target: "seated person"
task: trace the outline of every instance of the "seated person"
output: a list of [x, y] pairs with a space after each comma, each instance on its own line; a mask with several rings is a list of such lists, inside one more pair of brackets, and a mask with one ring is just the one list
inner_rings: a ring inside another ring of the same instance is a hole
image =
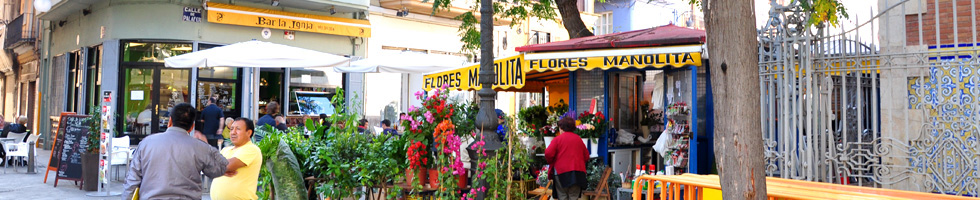
[[[4, 132], [11, 133], [26, 133], [27, 129], [25, 125], [27, 122], [27, 117], [25, 116], [19, 116], [17, 119], [17, 123], [9, 124], [4, 127]], [[21, 142], [26, 142], [26, 137], [24, 138], [23, 138]]]

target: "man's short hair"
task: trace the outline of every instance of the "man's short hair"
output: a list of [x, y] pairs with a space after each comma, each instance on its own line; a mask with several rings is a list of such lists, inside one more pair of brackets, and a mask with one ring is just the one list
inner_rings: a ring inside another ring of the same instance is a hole
[[176, 127], [182, 128], [186, 130], [190, 130], [194, 123], [197, 118], [197, 110], [193, 106], [188, 103], [181, 103], [171, 108], [170, 113], [170, 119], [173, 126]]
[[384, 121], [383, 119], [381, 123], [385, 126], [387, 127], [391, 127], [391, 123], [390, 120], [386, 119]]
[[563, 131], [565, 131], [572, 132], [576, 130], [575, 124], [575, 120], [569, 117], [568, 117], [561, 119], [558, 123], [558, 127]]
[[359, 124], [357, 125], [365, 125], [365, 127], [368, 122], [368, 121], [367, 119], [363, 119], [363, 118], [359, 120]]
[[215, 97], [211, 97], [210, 99], [209, 97], [209, 102], [215, 104], [219, 103], [218, 102], [216, 98]]

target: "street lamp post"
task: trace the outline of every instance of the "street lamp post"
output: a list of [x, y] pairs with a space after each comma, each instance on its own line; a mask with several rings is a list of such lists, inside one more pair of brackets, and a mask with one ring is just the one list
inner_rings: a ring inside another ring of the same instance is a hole
[[[482, 87], [478, 92], [479, 98], [479, 111], [476, 117], [476, 125], [479, 129], [480, 136], [467, 148], [472, 161], [472, 165], [473, 174], [479, 173], [479, 158], [492, 157], [496, 156], [496, 151], [503, 146], [498, 136], [495, 132], [497, 127], [497, 116], [494, 110], [496, 93], [492, 88], [492, 82], [496, 76], [493, 70], [493, 14], [492, 1], [483, 0], [480, 7], [481, 19], [480, 23], [481, 43], [480, 65], [479, 82]], [[474, 199], [479, 200], [486, 199], [486, 190], [476, 190], [478, 188], [473, 188], [478, 193]], [[483, 148], [486, 154], [482, 154], [472, 145], [481, 140], [484, 142]], [[487, 186], [486, 176], [481, 176], [475, 180], [481, 188]]]

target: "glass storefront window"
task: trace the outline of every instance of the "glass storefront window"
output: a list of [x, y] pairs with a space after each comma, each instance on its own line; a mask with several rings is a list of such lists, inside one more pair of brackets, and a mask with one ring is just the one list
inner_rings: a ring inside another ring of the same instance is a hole
[[153, 69], [137, 69], [131, 68], [126, 70], [125, 80], [124, 84], [125, 89], [123, 103], [123, 116], [125, 120], [124, 132], [133, 132], [140, 135], [148, 134], [152, 131], [150, 126], [152, 121], [152, 99], [151, 90], [153, 83]]
[[216, 97], [218, 100], [217, 104], [226, 112], [230, 112], [236, 109], [237, 83], [232, 82], [200, 81], [198, 81], [198, 98], [197, 109], [203, 109], [209, 97]]
[[231, 67], [209, 67], [205, 68], [200, 68], [198, 72], [199, 78], [204, 78], [225, 79], [237, 79], [238, 72], [237, 68]]
[[[310, 114], [318, 115], [319, 114], [332, 114], [333, 110], [333, 105], [329, 105], [329, 108], [323, 106], [317, 107], [312, 105], [310, 102], [318, 101], [316, 102], [328, 101], [336, 93], [336, 89], [342, 86], [343, 74], [327, 70], [328, 71], [301, 69], [290, 69], [290, 75], [289, 77], [290, 85], [288, 97], [289, 101], [287, 114], [291, 115]], [[322, 109], [329, 109], [329, 112]]]
[[123, 47], [123, 62], [156, 62], [160, 63], [164, 62], [164, 59], [175, 56], [191, 52], [193, 49], [192, 44], [188, 43], [155, 43], [133, 42], [126, 42]]
[[158, 106], [158, 117], [160, 130], [165, 130], [168, 122], [169, 122], [169, 109], [177, 104], [182, 103], [189, 102], [190, 98], [189, 91], [189, 77], [190, 71], [181, 69], [161, 69], [160, 72], [159, 104], [162, 106]]

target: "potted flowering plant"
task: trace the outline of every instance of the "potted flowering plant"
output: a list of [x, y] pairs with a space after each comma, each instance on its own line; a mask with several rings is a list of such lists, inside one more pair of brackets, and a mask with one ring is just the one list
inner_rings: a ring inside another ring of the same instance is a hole
[[[437, 144], [444, 143], [445, 138], [437, 138], [437, 128], [441, 132], [446, 132], [450, 129], [454, 132], [455, 128], [452, 124], [452, 120], [456, 109], [455, 105], [448, 102], [448, 85], [445, 85], [432, 91], [432, 95], [427, 95], [421, 91], [415, 93], [416, 98], [422, 101], [422, 107], [410, 106], [408, 111], [402, 119], [402, 124], [406, 130], [404, 135], [410, 143], [409, 149], [406, 153], [409, 161], [409, 171], [421, 175], [422, 171], [427, 171], [430, 179], [429, 183], [434, 186], [437, 179], [431, 178], [438, 175], [437, 171], [439, 166], [434, 166], [436, 159], [434, 153], [439, 150]], [[421, 186], [425, 183], [420, 179], [419, 185], [415, 185], [413, 180], [413, 187]], [[447, 121], [449, 122], [448, 126], [442, 124]], [[437, 142], [434, 142], [436, 138], [441, 140]]]
[[592, 147], [591, 150], [593, 155], [597, 155], [597, 148], [598, 144], [597, 139], [604, 134], [608, 124], [608, 122], [605, 117], [601, 111], [594, 113], [594, 114], [588, 111], [581, 113], [578, 117], [577, 124], [575, 133], [582, 137], [584, 141], [588, 140]]

